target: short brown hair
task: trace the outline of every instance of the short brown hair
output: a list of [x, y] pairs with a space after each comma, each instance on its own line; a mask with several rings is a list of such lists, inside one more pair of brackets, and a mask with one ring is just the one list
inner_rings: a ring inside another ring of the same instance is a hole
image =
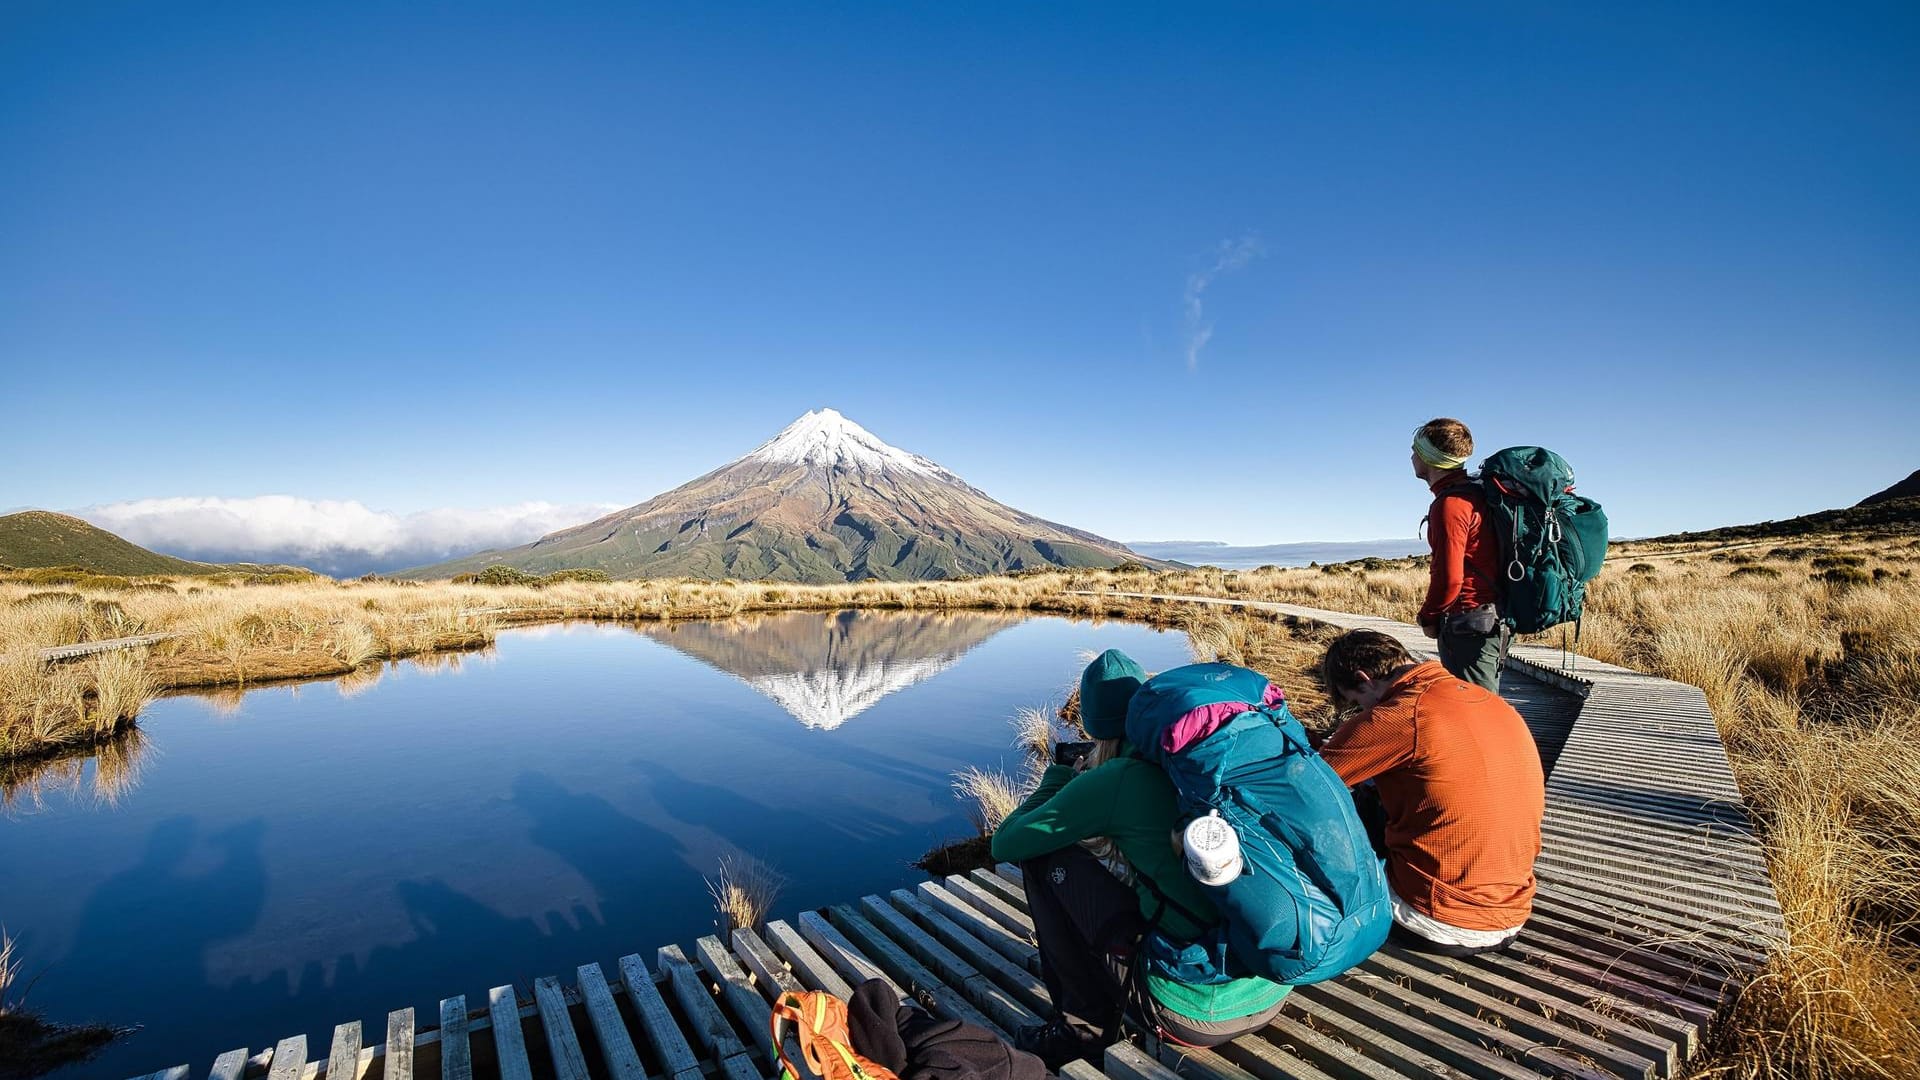
[[1361, 672], [1376, 680], [1414, 660], [1397, 639], [1379, 631], [1360, 629], [1344, 633], [1330, 643], [1322, 663], [1322, 677], [1331, 695], [1343, 690], [1358, 690]]
[[1469, 428], [1462, 422], [1454, 418], [1443, 417], [1430, 420], [1418, 429], [1415, 436], [1424, 436], [1436, 449], [1450, 457], [1467, 458], [1473, 454], [1473, 440]]

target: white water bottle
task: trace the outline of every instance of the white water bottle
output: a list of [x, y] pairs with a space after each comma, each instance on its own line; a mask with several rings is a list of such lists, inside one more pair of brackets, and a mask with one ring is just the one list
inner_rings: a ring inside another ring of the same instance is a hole
[[1183, 833], [1183, 845], [1186, 864], [1190, 874], [1202, 884], [1220, 886], [1235, 880], [1243, 871], [1244, 865], [1236, 831], [1219, 814], [1218, 810], [1212, 810], [1208, 815], [1196, 818], [1187, 824]]

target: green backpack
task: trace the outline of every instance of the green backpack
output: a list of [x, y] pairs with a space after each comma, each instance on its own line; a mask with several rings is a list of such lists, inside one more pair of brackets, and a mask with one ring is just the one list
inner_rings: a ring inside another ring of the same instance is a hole
[[1568, 622], [1580, 623], [1587, 583], [1599, 573], [1609, 542], [1607, 516], [1597, 502], [1574, 493], [1574, 471], [1558, 454], [1540, 447], [1512, 447], [1488, 456], [1478, 478], [1487, 502], [1486, 525], [1498, 534], [1505, 578], [1499, 584], [1499, 607], [1503, 621], [1517, 634], [1535, 633]]

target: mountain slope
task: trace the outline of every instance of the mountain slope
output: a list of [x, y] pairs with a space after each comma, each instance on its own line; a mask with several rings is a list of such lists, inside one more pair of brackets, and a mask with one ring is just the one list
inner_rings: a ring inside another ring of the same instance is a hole
[[1920, 470], [1916, 470], [1903, 480], [1860, 501], [1856, 506], [1865, 507], [1896, 500], [1920, 497]]
[[1041, 567], [1104, 567], [1139, 558], [1122, 544], [1054, 523], [1001, 504], [932, 461], [891, 446], [829, 408], [806, 414], [749, 454], [649, 501], [516, 548], [482, 553], [404, 573], [415, 578], [446, 577], [502, 563], [537, 573], [575, 567], [603, 569], [615, 578], [684, 576], [821, 583], [866, 580], [938, 579]]
[[1647, 538], [1654, 542], [1677, 542], [1759, 540], [1841, 532], [1857, 532], [1869, 537], [1900, 536], [1920, 533], [1920, 497], [1892, 499], [1854, 507], [1822, 511], [1788, 519]]
[[257, 571], [280, 571], [300, 569], [281, 566], [264, 567], [251, 564], [222, 565], [180, 559], [151, 551], [81, 519], [67, 515], [44, 511], [24, 511], [0, 517], [0, 565], [23, 568], [78, 566], [97, 573], [128, 576], [151, 575], [206, 575], [236, 570]]

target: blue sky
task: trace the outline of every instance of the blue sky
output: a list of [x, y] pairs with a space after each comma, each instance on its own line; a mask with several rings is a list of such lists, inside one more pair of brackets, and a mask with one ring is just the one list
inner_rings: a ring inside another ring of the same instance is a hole
[[1486, 447], [1540, 442], [1562, 450], [1626, 536], [1771, 518], [1852, 502], [1920, 467], [1920, 8], [1910, 4], [1280, 4], [468, 5], [102, 4], [66, 1], [0, 6], [0, 507], [82, 508], [138, 499], [275, 496], [355, 502], [379, 512], [636, 503], [747, 450], [807, 409], [828, 405], [1020, 508], [1122, 539], [1203, 538], [1256, 544], [1409, 535], [1424, 507], [1405, 462], [1409, 431], [1433, 414], [1466, 418]]

